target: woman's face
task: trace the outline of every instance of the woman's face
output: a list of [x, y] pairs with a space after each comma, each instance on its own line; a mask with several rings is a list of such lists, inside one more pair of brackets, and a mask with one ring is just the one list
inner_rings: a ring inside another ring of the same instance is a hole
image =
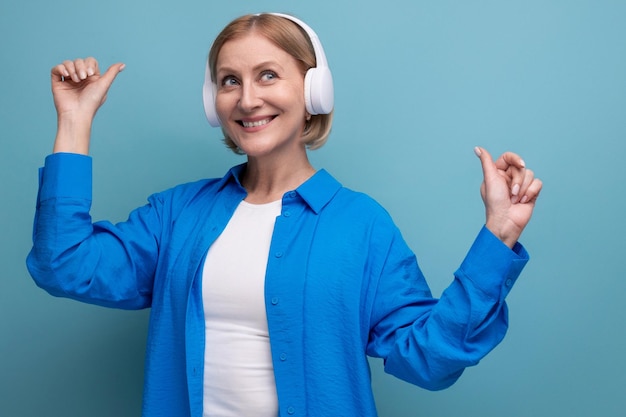
[[274, 156], [304, 151], [305, 147], [302, 138], [306, 115], [304, 99], [304, 78], [303, 71], [297, 60], [263, 36], [253, 32], [249, 34], [226, 42], [220, 50], [216, 64], [216, 80], [217, 84], [216, 107], [222, 126], [238, 147], [250, 157]]

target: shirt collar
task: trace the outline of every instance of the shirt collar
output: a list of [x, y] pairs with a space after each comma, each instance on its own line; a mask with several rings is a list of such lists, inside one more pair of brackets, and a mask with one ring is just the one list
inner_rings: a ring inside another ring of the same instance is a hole
[[325, 205], [329, 203], [337, 192], [341, 189], [342, 185], [324, 169], [321, 169], [294, 191], [306, 202], [313, 211], [317, 214], [322, 210]]
[[224, 177], [220, 180], [219, 185], [220, 190], [227, 186], [231, 182], [239, 188], [244, 189], [240, 182], [240, 178], [242, 171], [246, 168], [246, 163], [242, 163], [242, 164], [231, 167]]
[[[317, 215], [322, 210], [325, 205], [329, 203], [342, 186], [337, 180], [324, 169], [320, 169], [310, 178], [296, 189], [285, 194], [285, 196], [297, 194]], [[232, 167], [225, 176], [221, 179], [219, 187], [221, 189], [230, 184], [244, 190], [240, 182], [240, 178], [242, 171], [246, 168], [246, 163]]]

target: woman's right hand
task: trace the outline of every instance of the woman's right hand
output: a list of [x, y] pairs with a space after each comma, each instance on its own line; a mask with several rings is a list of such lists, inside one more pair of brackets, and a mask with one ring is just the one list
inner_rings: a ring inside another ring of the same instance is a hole
[[58, 118], [58, 129], [54, 148], [54, 152], [88, 153], [92, 121], [98, 109], [105, 102], [108, 90], [118, 74], [125, 68], [124, 64], [118, 63], [111, 66], [104, 74], [100, 73], [98, 62], [94, 57], [82, 59], [68, 60], [52, 68], [51, 73], [51, 80], [53, 96]]

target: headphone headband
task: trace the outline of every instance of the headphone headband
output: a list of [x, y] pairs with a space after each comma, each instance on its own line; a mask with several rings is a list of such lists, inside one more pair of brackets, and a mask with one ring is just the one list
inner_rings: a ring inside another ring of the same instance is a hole
[[[316, 61], [316, 68], [324, 67], [328, 67], [328, 63], [322, 46], [318, 36], [311, 27], [301, 20], [293, 16], [287, 14], [279, 13], [266, 13], [268, 14], [281, 17], [290, 20], [300, 26], [307, 34], [312, 44], [315, 53]], [[262, 14], [257, 14], [258, 17]]]
[[[287, 19], [295, 23], [305, 31], [309, 38], [314, 50], [316, 62], [316, 67], [310, 68], [305, 75], [304, 86], [305, 101], [307, 112], [312, 115], [321, 114], [328, 114], [332, 111], [334, 104], [334, 90], [332, 77], [322, 45], [317, 35], [312, 28], [302, 21], [290, 15], [279, 13], [262, 13], [255, 15], [269, 14]], [[203, 89], [203, 99], [206, 116], [211, 126], [217, 127], [221, 124], [215, 108], [215, 101], [217, 88], [216, 83], [212, 80], [209, 62], [207, 59], [205, 71], [205, 79]]]

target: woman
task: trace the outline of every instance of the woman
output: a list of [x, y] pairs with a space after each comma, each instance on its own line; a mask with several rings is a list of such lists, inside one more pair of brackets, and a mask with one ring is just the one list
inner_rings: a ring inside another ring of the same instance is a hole
[[52, 69], [52, 88], [58, 116], [58, 130], [52, 155], [48, 156], [41, 174], [33, 247], [27, 263], [36, 282], [52, 294], [106, 306], [135, 309], [151, 307], [143, 406], [143, 416], [332, 416], [376, 416], [366, 355], [384, 358], [386, 372], [428, 389], [443, 389], [454, 383], [466, 367], [474, 365], [501, 341], [507, 327], [506, 296], [529, 257], [517, 240], [531, 216], [541, 185], [517, 154], [505, 153], [495, 163], [485, 149], [476, 148], [485, 175], [481, 190], [486, 209], [486, 221], [449, 287], [438, 300], [433, 298], [414, 256], [385, 210], [370, 198], [342, 187], [328, 172], [314, 169], [307, 158], [307, 147], [321, 147], [329, 132], [332, 113], [328, 105], [320, 113], [311, 105], [305, 72], [321, 61], [314, 34], [303, 23], [279, 14], [246, 15], [230, 23], [217, 38], [209, 54], [209, 102], [231, 148], [247, 157], [247, 163], [232, 168], [224, 177], [185, 184], [151, 196], [147, 205], [133, 211], [125, 223], [90, 222], [91, 161], [88, 155], [91, 122], [123, 64], [114, 64], [102, 75], [94, 58], [66, 61]]

